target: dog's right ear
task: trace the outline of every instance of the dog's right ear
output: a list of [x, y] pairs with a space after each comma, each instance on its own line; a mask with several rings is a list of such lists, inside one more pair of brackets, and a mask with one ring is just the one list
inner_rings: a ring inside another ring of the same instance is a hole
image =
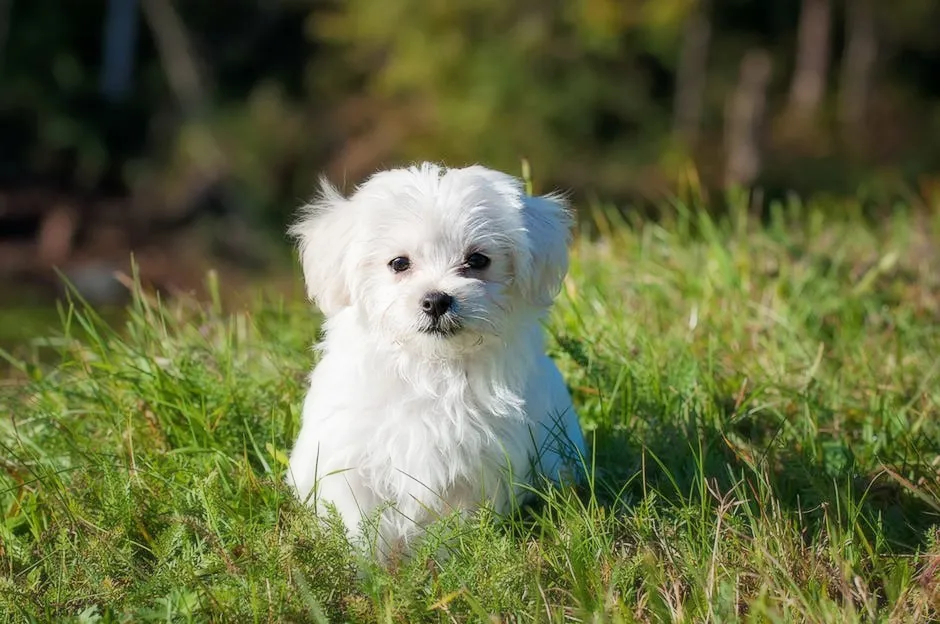
[[351, 305], [349, 278], [351, 274], [349, 246], [352, 242], [356, 221], [349, 201], [325, 179], [321, 178], [321, 192], [315, 199], [303, 207], [301, 217], [289, 228], [289, 234], [297, 241], [308, 297], [316, 302], [321, 311], [328, 317]]

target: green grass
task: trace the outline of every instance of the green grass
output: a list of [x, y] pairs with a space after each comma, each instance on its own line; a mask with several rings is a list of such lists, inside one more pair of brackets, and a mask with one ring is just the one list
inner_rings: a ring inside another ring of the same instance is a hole
[[678, 205], [660, 223], [620, 222], [612, 211], [595, 210], [592, 224], [604, 236], [575, 241], [571, 276], [549, 323], [550, 347], [568, 380], [593, 449], [591, 486], [579, 491], [545, 491], [543, 503], [513, 519], [477, 517], [455, 534], [447, 519], [431, 529], [416, 557], [384, 568], [356, 556], [332, 522], [320, 522], [282, 486], [285, 456], [295, 434], [318, 319], [308, 305], [259, 303], [246, 313], [230, 314], [184, 302], [162, 305], [140, 295], [123, 325], [112, 331], [89, 312], [67, 311], [57, 344], [62, 362], [53, 366], [11, 360], [16, 372], [3, 386], [0, 425], [0, 609], [4, 621], [354, 621], [588, 621], [923, 622], [940, 617], [940, 254], [930, 245], [940, 237], [940, 217], [901, 207], [884, 219], [865, 218], [857, 206], [800, 206], [774, 206], [762, 223], [735, 208], [721, 221]]

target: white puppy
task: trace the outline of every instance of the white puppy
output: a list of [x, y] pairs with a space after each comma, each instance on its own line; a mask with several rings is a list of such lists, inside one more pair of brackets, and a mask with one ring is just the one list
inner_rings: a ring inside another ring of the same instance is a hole
[[540, 321], [559, 289], [567, 268], [568, 214], [559, 198], [527, 196], [519, 179], [478, 166], [455, 170], [427, 164], [376, 173], [346, 199], [325, 181], [322, 193], [290, 231], [297, 238], [308, 292], [326, 316], [322, 358], [312, 374], [303, 410], [302, 426], [290, 459], [288, 480], [301, 498], [314, 502], [320, 510], [332, 503], [354, 537], [363, 530], [362, 520], [374, 519], [381, 551], [404, 547], [431, 520], [455, 510], [465, 512], [486, 504], [503, 514], [543, 475], [556, 480], [578, 471], [585, 445], [567, 389], [554, 363], [545, 355]]

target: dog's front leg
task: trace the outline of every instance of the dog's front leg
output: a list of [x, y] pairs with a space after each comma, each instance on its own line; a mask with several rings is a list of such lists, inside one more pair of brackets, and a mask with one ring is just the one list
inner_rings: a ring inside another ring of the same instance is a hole
[[337, 512], [344, 524], [348, 535], [351, 540], [356, 540], [362, 535], [363, 527], [363, 522], [375, 509], [377, 504], [375, 494], [361, 481], [361, 476], [355, 470], [345, 470], [325, 475], [318, 480], [313, 493], [312, 501], [319, 515], [326, 517], [331, 506]]

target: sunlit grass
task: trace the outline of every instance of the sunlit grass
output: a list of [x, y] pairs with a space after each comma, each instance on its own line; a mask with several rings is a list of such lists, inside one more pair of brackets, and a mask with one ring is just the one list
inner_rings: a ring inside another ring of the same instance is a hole
[[549, 323], [550, 348], [569, 382], [592, 447], [590, 488], [545, 492], [541, 504], [509, 520], [482, 515], [457, 528], [449, 518], [431, 529], [415, 557], [384, 568], [355, 554], [335, 526], [298, 505], [282, 484], [285, 456], [295, 434], [317, 320], [307, 304], [259, 302], [241, 313], [138, 296], [123, 324], [111, 329], [88, 311], [66, 310], [57, 340], [61, 363], [43, 367], [11, 357], [14, 375], [0, 399], [0, 575], [0, 611], [8, 621], [486, 621], [899, 621], [922, 622], [940, 616], [940, 460], [940, 257], [931, 245], [940, 232], [937, 218], [900, 208], [884, 221], [863, 218], [854, 206], [775, 206], [762, 222], [735, 206], [723, 220], [678, 204], [657, 224], [598, 208], [587, 221], [599, 240], [581, 234], [574, 245], [571, 275]]

